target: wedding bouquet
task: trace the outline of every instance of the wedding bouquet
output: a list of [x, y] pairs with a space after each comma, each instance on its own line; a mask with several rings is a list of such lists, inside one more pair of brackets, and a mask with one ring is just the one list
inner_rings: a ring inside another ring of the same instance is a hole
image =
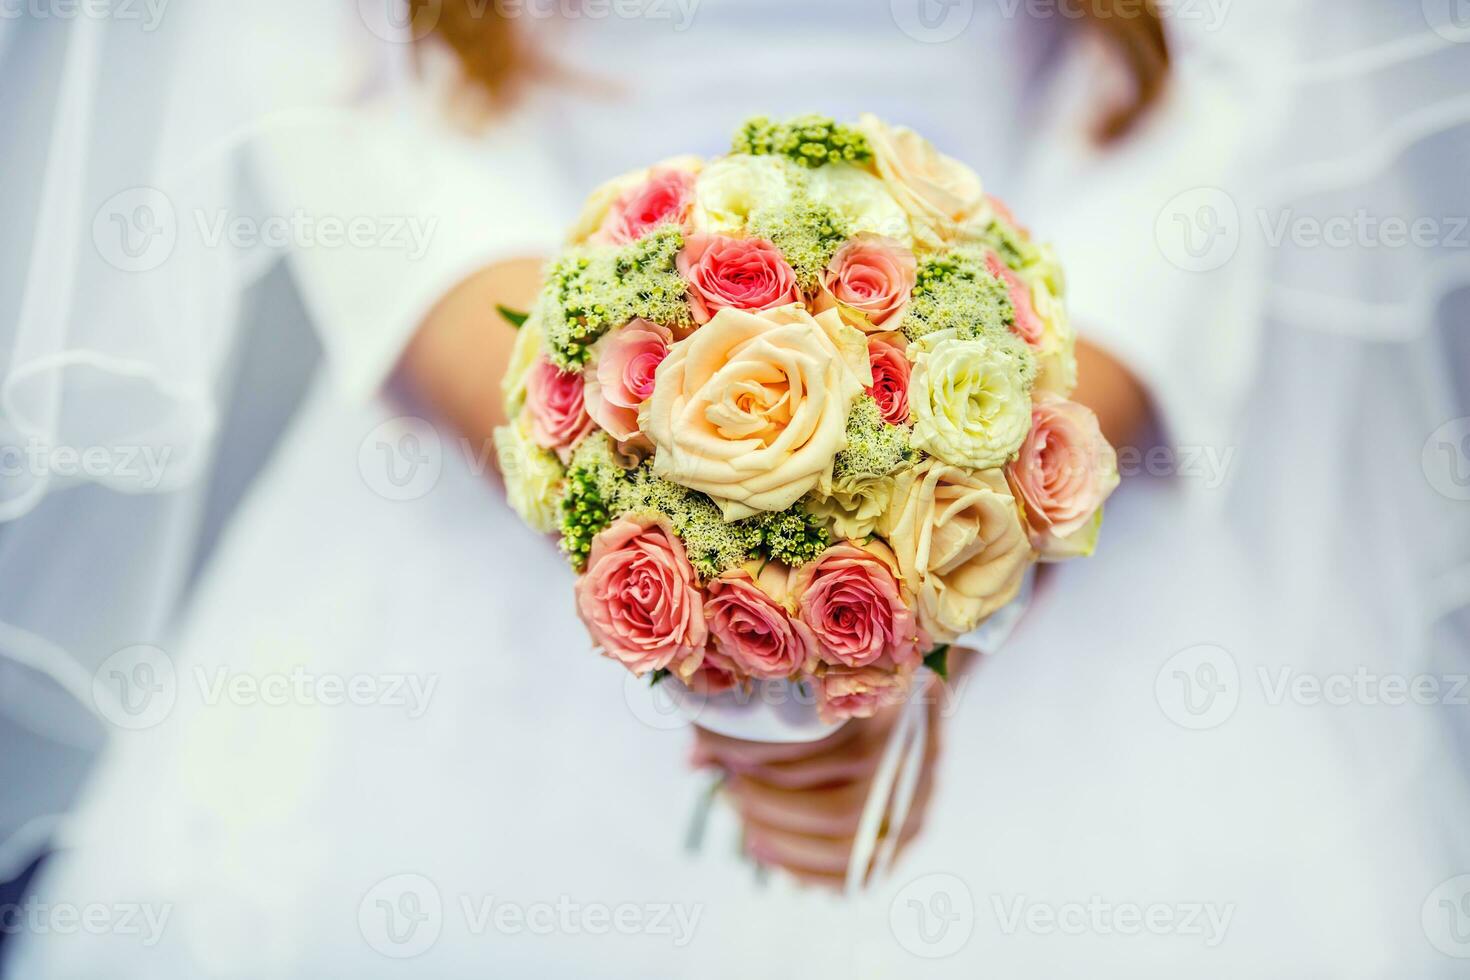
[[615, 179], [593, 192], [529, 315], [501, 310], [520, 330], [503, 388], [511, 423], [496, 432], [498, 458], [513, 508], [535, 529], [556, 533], [577, 573], [576, 605], [598, 648], [638, 675], [672, 676], [696, 692], [714, 693], [773, 678], [808, 683], [824, 721], [868, 716], [886, 699], [899, 698], [924, 664], [943, 673], [946, 647], [1013, 599], [1032, 563], [1090, 554], [1097, 538], [1103, 501], [1118, 482], [1115, 456], [1089, 409], [1067, 399], [1076, 382], [1074, 339], [1063, 308], [1061, 268], [969, 170], [915, 133], [868, 115], [852, 126], [821, 117], [747, 121], [724, 157], [679, 157]]

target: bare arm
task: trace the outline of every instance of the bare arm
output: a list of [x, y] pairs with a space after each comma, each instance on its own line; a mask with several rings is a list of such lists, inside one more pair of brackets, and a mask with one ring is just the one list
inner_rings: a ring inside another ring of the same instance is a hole
[[523, 258], [487, 266], [458, 285], [434, 307], [404, 353], [400, 369], [439, 414], [476, 445], [487, 446], [494, 428], [506, 421], [499, 396], [499, 382], [505, 370], [516, 332], [496, 311], [497, 304], [520, 310], [529, 309], [538, 291], [542, 259]]
[[1151, 411], [1145, 391], [1137, 380], [1122, 363], [1100, 348], [1079, 338], [1077, 350], [1079, 384], [1071, 399], [1091, 408], [1098, 417], [1103, 433], [1114, 446], [1133, 445], [1140, 436]]

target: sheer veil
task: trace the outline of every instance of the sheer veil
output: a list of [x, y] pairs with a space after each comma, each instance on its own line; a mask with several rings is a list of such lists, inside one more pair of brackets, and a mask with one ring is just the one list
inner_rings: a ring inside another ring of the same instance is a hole
[[341, 106], [393, 85], [408, 54], [392, 20], [365, 16], [372, 4], [205, 3], [122, 5], [105, 17], [0, 20], [0, 99], [6, 121], [0, 140], [9, 190], [0, 237], [11, 260], [0, 273], [0, 735], [0, 778], [8, 787], [0, 804], [0, 880], [29, 861], [70, 799], [93, 754], [128, 725], [127, 713], [100, 667], [121, 650], [116, 669], [132, 671], [148, 658], [128, 647], [163, 642], [210, 529], [204, 501], [219, 477], [216, 433], [232, 393], [232, 358], [239, 352], [242, 296], [281, 256], [269, 243], [221, 239], [222, 220], [262, 213], [248, 150], [265, 134], [320, 124]]

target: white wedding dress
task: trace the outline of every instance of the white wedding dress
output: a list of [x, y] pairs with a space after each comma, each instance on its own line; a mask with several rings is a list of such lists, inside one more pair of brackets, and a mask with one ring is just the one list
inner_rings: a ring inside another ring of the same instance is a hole
[[[583, 191], [604, 176], [680, 150], [714, 151], [745, 112], [872, 110], [912, 124], [976, 168], [1042, 236], [1059, 240], [1081, 329], [1122, 354], [1150, 383], [1179, 462], [1129, 480], [1113, 499], [1098, 556], [1059, 569], [1006, 649], [965, 678], [923, 834], [873, 892], [849, 902], [756, 876], [739, 855], [734, 821], [718, 809], [697, 856], [683, 850], [688, 813], [705, 782], [687, 769], [688, 733], [666, 723], [617, 667], [592, 655], [571, 607], [571, 574], [552, 546], [520, 525], [486, 475], [486, 455], [427, 425], [400, 393], [353, 399], [328, 374], [317, 382], [221, 540], [178, 637], [166, 640], [172, 705], [152, 727], [117, 733], [38, 890], [51, 905], [143, 906], [168, 918], [160, 932], [41, 928], [23, 934], [11, 977], [716, 976], [1459, 976], [1456, 876], [1470, 870], [1463, 706], [1312, 703], [1278, 695], [1280, 675], [1465, 673], [1453, 610], [1466, 556], [1466, 516], [1419, 464], [1430, 431], [1465, 410], [1465, 293], [1433, 254], [1418, 292], [1376, 255], [1258, 247], [1254, 208], [1454, 208], [1465, 186], [1429, 163], [1402, 170], [1430, 142], [1429, 162], [1466, 141], [1465, 51], [1413, 19], [1335, 7], [1335, 28], [1238, 3], [1220, 32], [1178, 24], [1178, 86], [1149, 132], [1108, 160], [1066, 143], [1067, 116], [1035, 133], [1023, 126], [1049, 84], [1086, 92], [1072, 65], [1048, 81], [1052, 35], [982, 4], [967, 32], [949, 43], [919, 43], [895, 28], [889, 10], [847, 4], [704, 3], [690, 28], [618, 19], [570, 25], [557, 53], [576, 66], [637, 75], [605, 100], [543, 94], [508, 131], [554, 179], [499, 167], [493, 195], [545, 201], [549, 239]], [[1172, 198], [1199, 188], [1224, 188], [1241, 214], [1239, 253], [1202, 272], [1158, 228]], [[325, 147], [277, 149], [284, 179], [362, 214], [398, 211], [364, 150], [349, 169]], [[305, 264], [297, 272], [314, 317], [339, 320], [359, 272]], [[327, 333], [366, 383], [388, 361], [386, 336], [357, 346], [350, 330]], [[1362, 170], [1329, 167], [1393, 136], [1400, 152]], [[512, 252], [536, 238], [530, 226], [464, 253]], [[1439, 124], [1405, 132], [1394, 124], [1419, 106], [1440, 106]], [[1346, 80], [1378, 101], [1329, 115]], [[295, 675], [318, 685], [262, 704]], [[1278, 191], [1270, 179], [1299, 172], [1323, 178]], [[376, 122], [365, 116], [355, 137], [371, 148]]]

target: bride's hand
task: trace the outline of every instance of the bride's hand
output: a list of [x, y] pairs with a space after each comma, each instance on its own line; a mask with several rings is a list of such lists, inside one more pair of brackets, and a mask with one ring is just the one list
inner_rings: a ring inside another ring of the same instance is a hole
[[[748, 852], [762, 863], [782, 867], [802, 880], [834, 887], [842, 886], [858, 825], [875, 772], [903, 705], [882, 708], [872, 719], [851, 721], [821, 742], [801, 744], [756, 743], [737, 740], [697, 728], [693, 763], [723, 769], [727, 775], [724, 790], [742, 819]], [[900, 849], [920, 831], [933, 786], [933, 773], [941, 742], [940, 686], [936, 682], [928, 695], [929, 731], [917, 792], [903, 828], [884, 828], [884, 836], [898, 832]]]

